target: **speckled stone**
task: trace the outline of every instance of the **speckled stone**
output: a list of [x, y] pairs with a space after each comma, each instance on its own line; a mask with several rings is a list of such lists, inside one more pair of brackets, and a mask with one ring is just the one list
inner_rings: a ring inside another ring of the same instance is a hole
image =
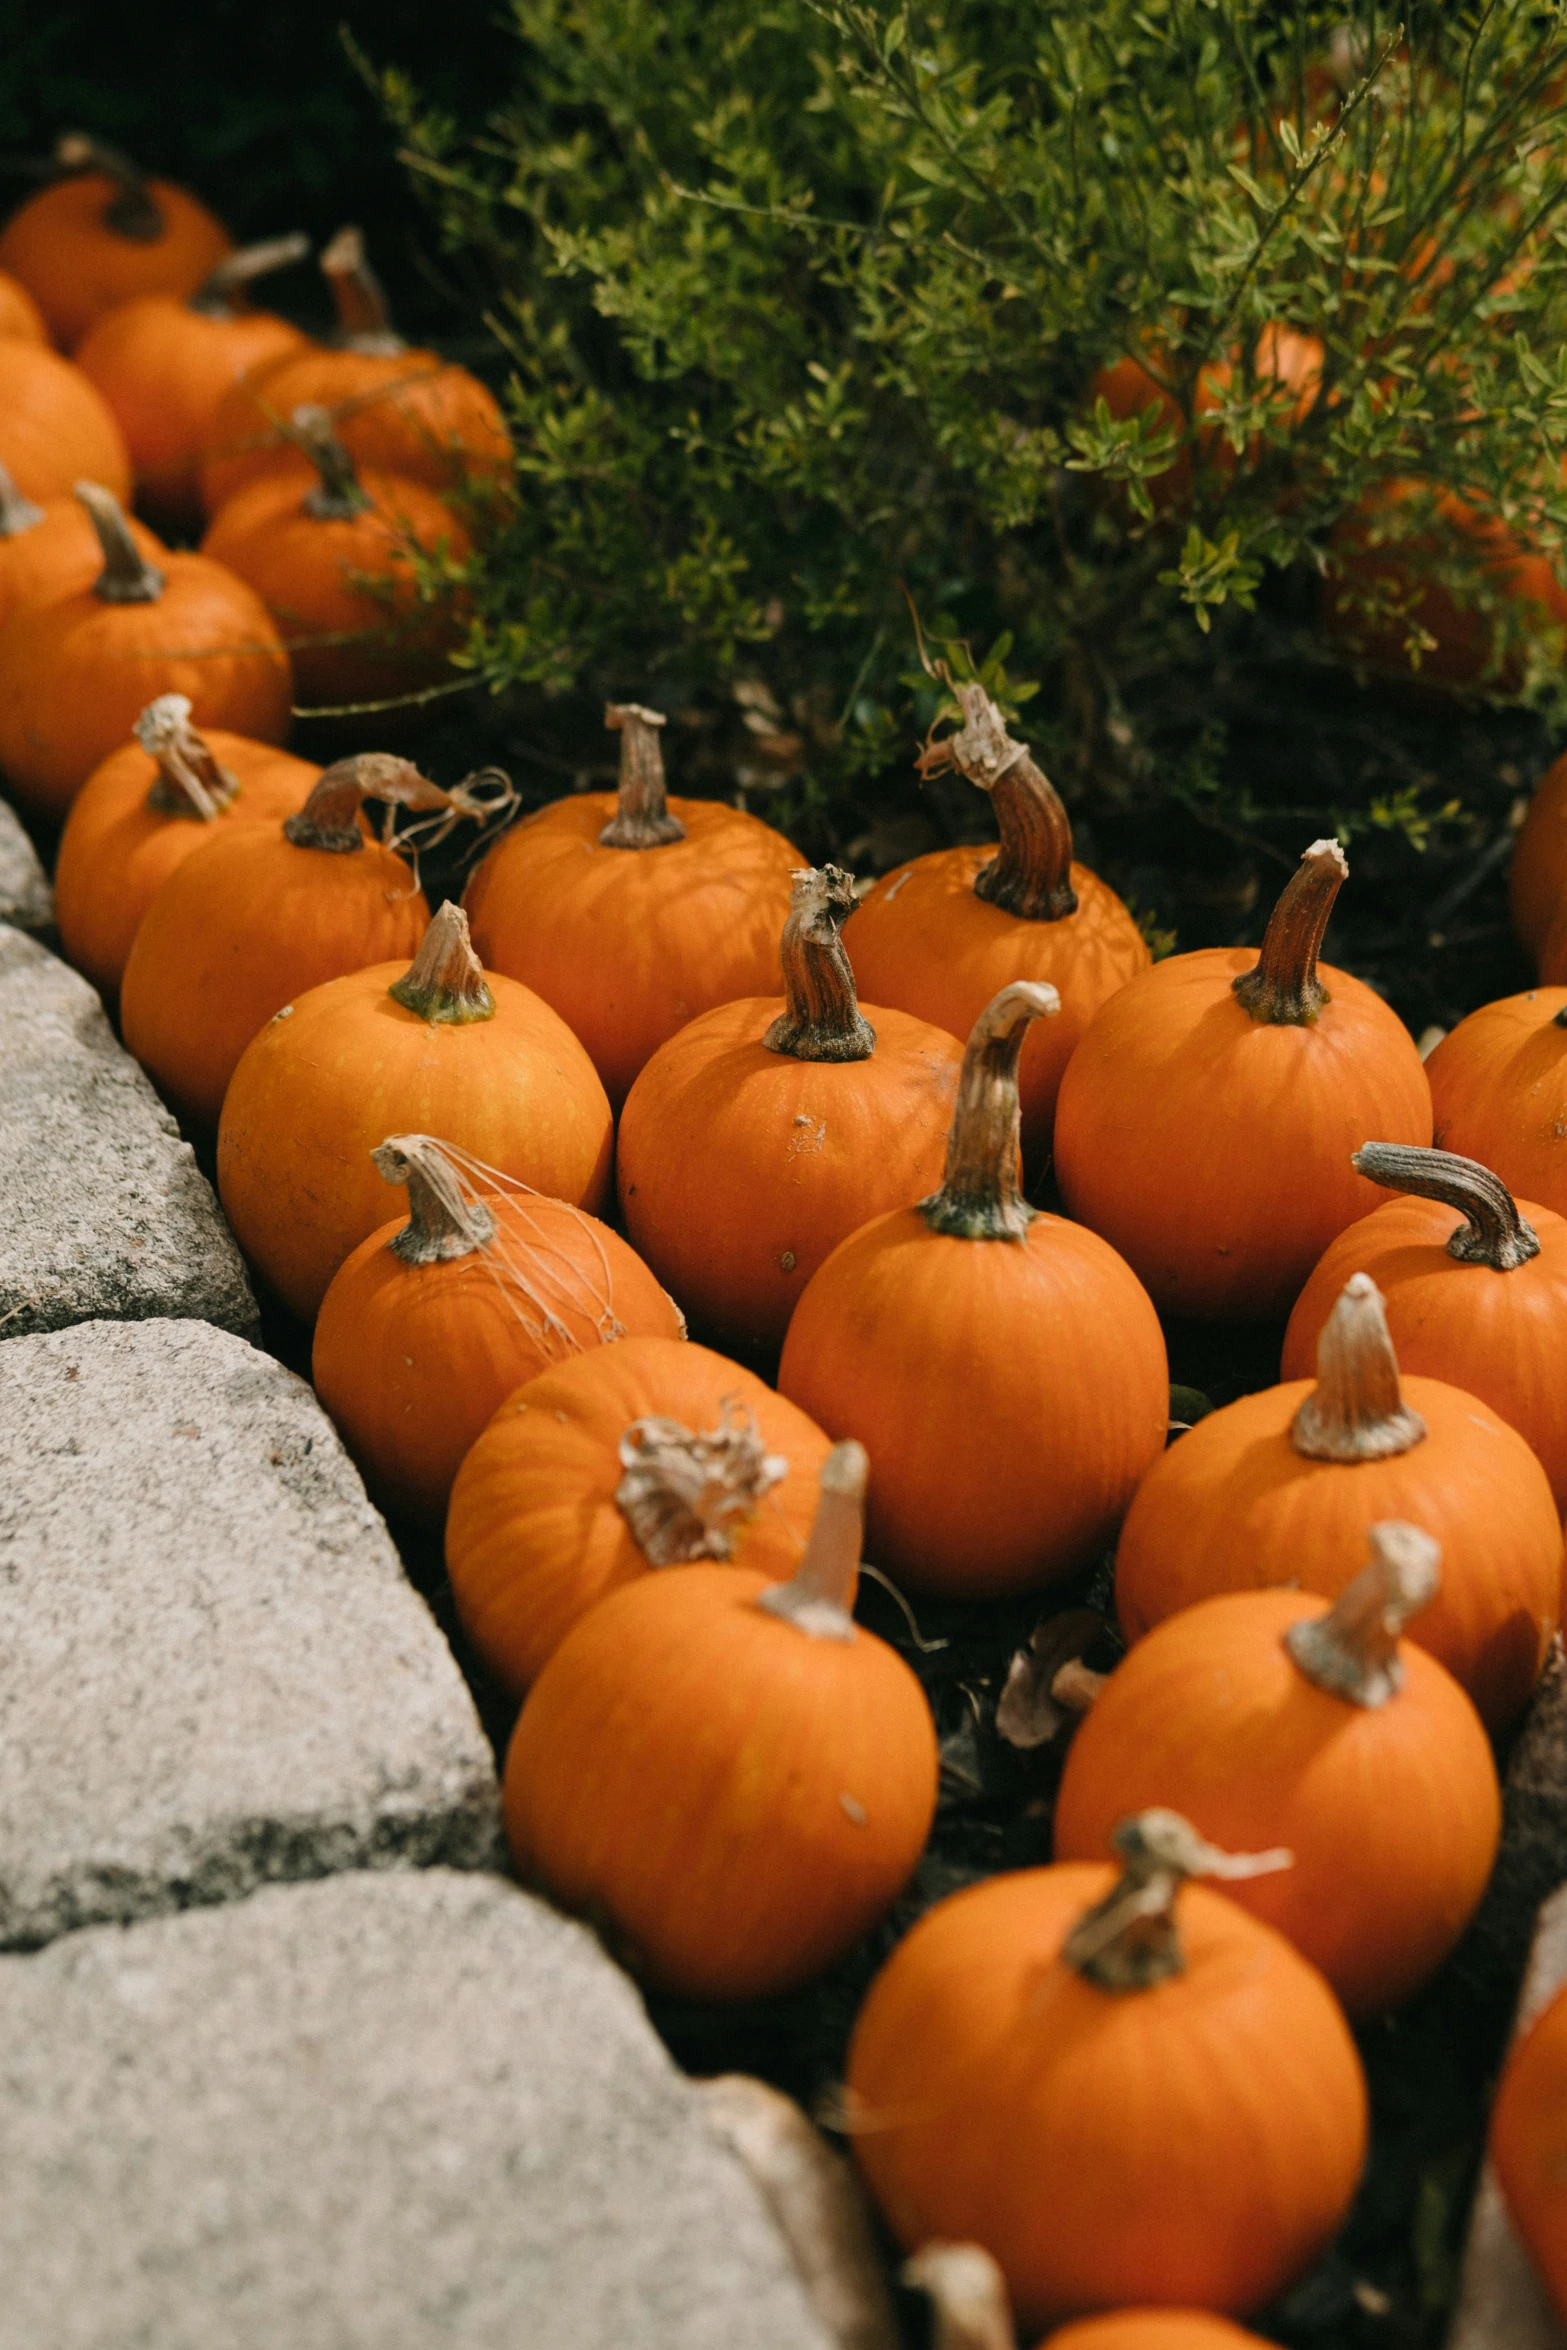
[[0, 800], [0, 921], [26, 932], [42, 932], [52, 929], [54, 920], [53, 892], [34, 848], [13, 809]]

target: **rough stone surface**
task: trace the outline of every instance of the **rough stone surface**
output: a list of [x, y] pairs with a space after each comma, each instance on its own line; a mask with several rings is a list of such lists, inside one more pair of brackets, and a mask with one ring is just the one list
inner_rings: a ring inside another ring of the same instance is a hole
[[33, 846], [13, 810], [0, 800], [0, 921], [25, 931], [40, 932], [52, 929], [54, 918], [53, 893]]
[[454, 1661], [309, 1387], [246, 1342], [196, 1321], [97, 1322], [0, 1344], [0, 1945], [31, 1947], [77, 1926], [238, 1897], [267, 1880], [436, 1860], [486, 1866], [499, 1848], [493, 1761]]
[[1556, 1640], [1509, 1759], [1504, 1783], [1502, 1840], [1487, 1893], [1460, 1952], [1461, 1962], [1485, 1995], [1510, 1998], [1528, 1961], [1541, 1905], [1567, 1878], [1567, 1662], [1560, 1639]]
[[587, 1933], [500, 1879], [436, 1869], [271, 1889], [225, 1909], [73, 1937], [40, 1955], [0, 1960], [0, 2350], [526, 2350], [831, 2350], [760, 2197], [653, 2035], [634, 1991]]
[[159, 1315], [195, 1315], [226, 1329], [253, 1332], [258, 1318], [239, 1252], [194, 1158], [142, 1073], [115, 1040], [97, 995], [82, 979], [34, 941], [0, 923], [0, 1167], [5, 1175], [0, 1223], [0, 1334], [10, 1336], [96, 1318], [135, 1319]]

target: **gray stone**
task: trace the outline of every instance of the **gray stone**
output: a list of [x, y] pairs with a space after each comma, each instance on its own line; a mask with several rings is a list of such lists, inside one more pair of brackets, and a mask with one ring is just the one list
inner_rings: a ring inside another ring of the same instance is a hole
[[222, 1910], [76, 1936], [39, 1955], [0, 1962], [0, 2350], [685, 2350], [831, 2350], [760, 2196], [653, 2035], [633, 1989], [585, 1931], [499, 1879], [436, 1870], [271, 1889]]
[[456, 1664], [307, 1385], [243, 1341], [196, 1321], [96, 1322], [0, 1344], [0, 1945], [33, 1946], [81, 1925], [236, 1898], [265, 1880], [437, 1860], [486, 1866], [498, 1850], [493, 1762]]
[[229, 1330], [254, 1331], [258, 1318], [239, 1252], [189, 1148], [138, 1067], [116, 1042], [96, 992], [38, 943], [0, 923], [0, 1336], [52, 1329], [94, 1318], [136, 1319], [159, 1315], [195, 1315]]
[[30, 840], [13, 810], [0, 800], [0, 921], [27, 932], [51, 931], [54, 920], [53, 892]]

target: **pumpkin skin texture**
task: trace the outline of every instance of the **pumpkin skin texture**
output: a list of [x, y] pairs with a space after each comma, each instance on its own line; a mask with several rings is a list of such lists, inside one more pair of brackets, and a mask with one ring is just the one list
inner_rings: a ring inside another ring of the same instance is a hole
[[98, 390], [76, 366], [45, 346], [14, 338], [0, 338], [0, 459], [23, 495], [41, 504], [70, 496], [78, 479], [97, 481], [123, 502], [129, 498], [132, 485], [131, 462], [120, 427]]
[[4, 271], [0, 271], [0, 336], [45, 344], [50, 339], [42, 315], [29, 293], [19, 280]]
[[1567, 2128], [1567, 1992], [1558, 1992], [1533, 2020], [1508, 2054], [1491, 2115], [1488, 2150], [1507, 2208], [1557, 2315], [1567, 2320]]
[[[0, 538], [0, 623], [14, 610], [89, 590], [103, 570], [103, 553], [92, 524], [81, 504], [73, 497], [52, 499], [36, 511], [40, 518]], [[125, 526], [137, 551], [149, 562], [160, 567], [169, 553], [160, 538], [133, 516], [125, 516]]]
[[569, 1631], [599, 1601], [652, 1569], [614, 1497], [624, 1474], [618, 1447], [631, 1423], [648, 1416], [671, 1418], [696, 1431], [716, 1427], [730, 1401], [748, 1413], [767, 1451], [787, 1458], [788, 1472], [737, 1530], [732, 1563], [776, 1581], [793, 1573], [805, 1548], [829, 1441], [807, 1416], [742, 1367], [699, 1345], [653, 1336], [633, 1337], [546, 1369], [502, 1402], [458, 1469], [446, 1525], [446, 1560], [460, 1619], [480, 1659], [505, 1689], [519, 1696], [537, 1677]]
[[1439, 1147], [1479, 1161], [1497, 1174], [1517, 1198], [1526, 1198], [1567, 1216], [1567, 987], [1540, 987], [1483, 1006], [1463, 1020], [1436, 1046], [1427, 1063]]
[[1515, 934], [1536, 966], [1567, 896], [1567, 757], [1564, 753], [1546, 771], [1535, 790], [1513, 850], [1508, 879], [1509, 903]]
[[134, 176], [161, 216], [158, 233], [148, 239], [117, 233], [109, 216], [127, 191], [124, 177], [90, 168], [53, 183], [23, 203], [0, 232], [0, 266], [20, 280], [35, 300], [54, 339], [68, 350], [77, 343], [99, 315], [133, 296], [154, 291], [186, 296], [194, 291], [231, 249], [227, 234], [208, 209], [180, 187], [163, 179]]
[[1365, 2148], [1367, 2099], [1352, 2039], [1329, 1989], [1284, 1940], [1219, 1894], [1188, 1886], [1177, 1911], [1187, 1970], [1145, 1991], [1108, 1992], [1082, 1977], [1060, 1954], [1072, 1927], [1116, 1885], [1117, 1871], [1098, 1864], [1064, 1864], [1006, 1875], [943, 1900], [911, 1930], [873, 1984], [854, 2030], [846, 2069], [857, 2159], [895, 2236], [909, 2248], [934, 2236], [979, 2242], [1001, 2263], [1021, 2324], [1034, 2329], [1097, 2308], [1160, 2300], [1240, 2314], [1261, 2304], [1310, 2263], [1336, 2230], [1357, 2183]]
[[1148, 2308], [1119, 2310], [1073, 2322], [1053, 2332], [1038, 2350], [1264, 2350], [1263, 2338], [1212, 2314], [1193, 2310], [1161, 2310]]

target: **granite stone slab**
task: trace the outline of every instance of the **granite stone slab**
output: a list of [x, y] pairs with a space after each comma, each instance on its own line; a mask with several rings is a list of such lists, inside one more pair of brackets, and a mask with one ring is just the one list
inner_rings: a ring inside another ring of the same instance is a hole
[[54, 920], [53, 893], [37, 854], [13, 809], [0, 800], [0, 921], [30, 933], [51, 930]]

